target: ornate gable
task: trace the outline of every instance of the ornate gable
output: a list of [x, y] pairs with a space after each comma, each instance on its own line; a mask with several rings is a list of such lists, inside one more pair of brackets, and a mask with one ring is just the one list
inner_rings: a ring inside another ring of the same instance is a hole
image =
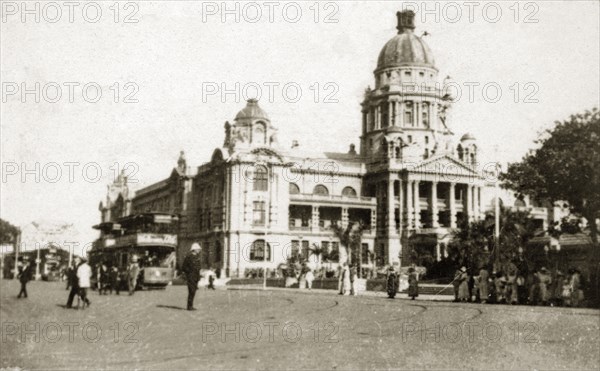
[[407, 168], [411, 172], [433, 174], [438, 174], [441, 176], [446, 177], [450, 180], [457, 180], [458, 177], [481, 178], [481, 176], [472, 168], [458, 160], [448, 155], [444, 155], [440, 156], [436, 156], [424, 161], [412, 168]]

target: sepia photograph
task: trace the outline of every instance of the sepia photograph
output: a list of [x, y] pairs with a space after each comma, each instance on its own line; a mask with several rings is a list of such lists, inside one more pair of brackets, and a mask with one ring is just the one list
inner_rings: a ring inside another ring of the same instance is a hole
[[600, 370], [600, 2], [593, 0], [400, 1], [312, 0], [281, 1], [121, 0], [0, 0], [0, 371], [55, 370]]

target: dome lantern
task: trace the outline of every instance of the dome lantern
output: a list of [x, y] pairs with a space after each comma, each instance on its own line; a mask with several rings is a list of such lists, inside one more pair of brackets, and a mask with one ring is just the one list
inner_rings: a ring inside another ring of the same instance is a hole
[[379, 54], [376, 72], [385, 69], [390, 68], [407, 66], [428, 67], [437, 70], [432, 52], [422, 38], [414, 34], [415, 25], [414, 22], [415, 13], [410, 10], [399, 12], [396, 13], [398, 22], [397, 29], [399, 33], [387, 42]]
[[258, 100], [253, 98], [247, 100], [247, 105], [241, 110], [236, 114], [235, 121], [246, 119], [260, 119], [270, 121], [269, 117], [265, 111], [258, 105]]

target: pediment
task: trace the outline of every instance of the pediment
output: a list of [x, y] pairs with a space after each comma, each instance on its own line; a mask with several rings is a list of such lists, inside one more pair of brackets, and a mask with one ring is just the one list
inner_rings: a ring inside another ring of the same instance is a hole
[[409, 171], [422, 173], [441, 174], [451, 176], [461, 176], [478, 177], [478, 173], [470, 167], [462, 162], [447, 155], [442, 155], [444, 156], [434, 157], [422, 162], [411, 169], [409, 167]]

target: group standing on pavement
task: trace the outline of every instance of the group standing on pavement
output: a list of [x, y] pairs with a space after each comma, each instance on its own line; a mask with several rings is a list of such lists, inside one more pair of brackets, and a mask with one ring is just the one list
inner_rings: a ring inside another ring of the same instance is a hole
[[571, 306], [575, 307], [580, 306], [584, 298], [581, 272], [576, 268], [571, 268], [565, 276], [558, 268], [551, 272], [545, 267], [528, 271], [519, 269], [513, 263], [507, 267], [506, 272], [494, 271], [490, 274], [488, 269], [484, 266], [470, 275], [468, 269], [464, 266], [455, 273], [452, 283], [454, 290], [454, 302], [471, 302], [505, 304], [526, 304], [530, 305]]

